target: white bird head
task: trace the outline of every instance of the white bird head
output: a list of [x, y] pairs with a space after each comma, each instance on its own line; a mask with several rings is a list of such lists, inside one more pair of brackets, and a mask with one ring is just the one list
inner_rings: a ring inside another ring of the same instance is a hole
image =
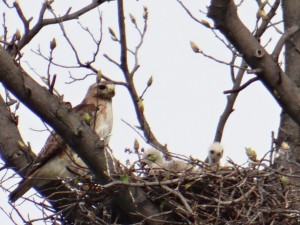
[[215, 142], [209, 147], [208, 156], [209, 154], [210, 164], [214, 164], [219, 163], [219, 162], [223, 155], [224, 149], [224, 147], [220, 144], [222, 143], [216, 142]]
[[142, 162], [146, 163], [149, 167], [150, 166], [155, 164], [158, 165], [162, 167], [164, 163], [163, 157], [162, 153], [158, 150], [154, 148], [149, 148], [151, 149], [146, 150], [143, 155], [144, 155], [142, 161]]

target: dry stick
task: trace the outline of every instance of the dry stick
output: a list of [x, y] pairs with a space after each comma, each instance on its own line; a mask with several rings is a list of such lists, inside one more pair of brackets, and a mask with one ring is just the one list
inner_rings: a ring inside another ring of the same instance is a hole
[[175, 224], [179, 224], [181, 225], [182, 223], [183, 222], [178, 222], [170, 221], [155, 219], [154, 218], [158, 216], [165, 216], [170, 214], [174, 211], [165, 211], [167, 212], [162, 212], [157, 215], [154, 215], [150, 217], [146, 217], [146, 216], [139, 213], [136, 214], [144, 218], [145, 219], [138, 224], [141, 224], [146, 221], [160, 222], [162, 224], [170, 224], [174, 225]]
[[233, 203], [237, 203], [246, 199], [256, 188], [256, 186], [253, 186], [251, 189], [242, 196], [236, 199], [231, 200], [227, 201], [221, 201], [218, 199], [217, 198], [213, 198], [214, 201], [221, 205], [232, 205]]
[[51, 82], [49, 90], [52, 95], [53, 93], [53, 92], [56, 80], [56, 74], [54, 74]]
[[218, 200], [219, 202], [217, 204], [217, 210], [216, 223], [217, 225], [217, 223], [220, 219], [220, 204], [222, 196], [222, 191], [224, 184], [223, 180], [221, 180], [220, 183], [220, 187], [218, 195], [220, 196], [218, 196]]
[[[61, 22], [58, 23], [60, 27], [64, 37], [71, 48], [76, 58], [76, 60], [80, 67], [87, 67], [89, 66], [87, 62], [86, 63], [82, 63], [82, 62], [76, 48], [70, 39], [66, 32], [65, 27], [64, 29], [64, 24]], [[57, 18], [58, 21], [58, 18], [52, 9], [51, 12], [55, 18]], [[49, 60], [50, 62], [48, 63], [52, 63], [52, 55], [51, 53]], [[52, 51], [51, 52], [52, 54]]]
[[[100, 0], [98, 1], [94, 1], [90, 4], [84, 7], [73, 13], [70, 13], [70, 9], [62, 16], [58, 18], [56, 18], [44, 19], [44, 15], [49, 3], [46, 0], [42, 6], [37, 23], [30, 29], [26, 30], [26, 24], [25, 27], [25, 32], [23, 36], [19, 42], [18, 42], [17, 46], [11, 49], [10, 52], [11, 55], [14, 56], [26, 45], [32, 40], [35, 35], [39, 33], [40, 30], [44, 27], [48, 25], [55, 24], [65, 21], [76, 19], [80, 16], [97, 7], [101, 4], [107, 1], [104, 0]], [[24, 17], [22, 20], [25, 24], [31, 21], [31, 19], [27, 20]]]
[[123, 119], [120, 120], [125, 123], [127, 125], [134, 131], [146, 142], [147, 141], [144, 136], [140, 133], [139, 132], [134, 126], [130, 124], [126, 121]]
[[239, 87], [235, 89], [229, 90], [223, 92], [224, 94], [237, 93], [241, 91], [247, 87], [254, 82], [258, 81], [260, 79], [257, 77], [253, 77], [255, 78], [252, 78]]
[[[236, 99], [238, 95], [238, 91], [237, 93], [233, 93], [228, 96], [227, 99], [227, 103], [224, 111], [220, 117], [217, 127], [214, 140], [216, 142], [221, 142], [222, 137], [225, 125], [230, 115], [233, 111], [233, 107]], [[235, 82], [233, 86], [233, 89], [236, 89], [241, 86], [240, 85], [244, 74], [248, 65], [247, 64], [243, 59], [240, 68], [236, 77]]]
[[[17, 208], [15, 205], [11, 204], [9, 205], [12, 207], [19, 217], [23, 222], [25, 224], [26, 224], [26, 220], [25, 219], [21, 213]], [[2, 211], [4, 211], [5, 214], [8, 214], [2, 209], [1, 207]], [[14, 222], [12, 217], [10, 217], [13, 222]], [[17, 224], [16, 222], [15, 224]]]
[[[69, 77], [73, 80], [70, 82], [66, 82], [67, 84], [72, 83], [76, 81], [83, 80], [87, 77], [91, 75], [97, 74], [99, 70], [92, 66], [92, 65], [95, 61], [97, 56], [100, 49], [100, 45], [102, 40], [102, 20], [101, 13], [99, 19], [100, 21], [100, 36], [99, 40], [96, 40], [92, 33], [90, 32], [88, 28], [85, 28], [79, 23], [82, 29], [84, 29], [89, 35], [92, 39], [93, 41], [96, 45], [96, 50], [94, 51], [92, 60], [86, 61], [87, 62], [82, 62], [74, 44], [72, 43], [65, 30], [64, 26], [62, 22], [58, 22], [60, 26], [62, 33], [72, 50], [76, 58], [78, 66], [65, 66], [61, 64], [53, 62], [52, 54], [52, 50], [49, 58], [43, 55], [41, 51], [38, 48], [38, 52], [32, 51], [43, 58], [47, 61], [49, 61], [48, 72], [48, 81], [50, 76], [49, 72], [50, 64], [60, 67], [65, 68], [85, 68], [90, 70], [94, 73], [85, 75], [83, 78], [74, 78], [70, 73]], [[115, 84], [126, 86], [126, 83], [112, 80], [103, 74], [101, 75], [104, 79], [109, 81]], [[51, 8], [51, 12], [54, 17], [55, 18], [59, 21], [59, 18]]]
[[274, 153], [274, 152], [276, 149], [276, 141], [274, 131], [272, 131], [271, 134], [271, 148], [270, 148], [271, 150], [269, 158], [270, 164], [269, 166], [271, 167], [273, 165], [274, 161], [273, 157]]
[[270, 10], [267, 14], [267, 16], [268, 20], [263, 20], [259, 28], [256, 30], [255, 35], [255, 36], [258, 40], [266, 30], [267, 29], [271, 19], [276, 15], [276, 10], [277, 10], [279, 6], [281, 1], [280, 0], [276, 0], [272, 6]]
[[193, 210], [191, 208], [182, 194], [178, 191], [172, 189], [167, 186], [163, 185], [161, 187], [167, 191], [171, 193], [176, 197], [178, 197], [186, 209], [190, 214], [193, 214]]
[[[121, 186], [121, 185], [133, 187], [145, 187], [165, 185], [172, 184], [176, 184], [183, 180], [181, 179], [183, 178], [176, 178], [174, 179], [162, 181], [158, 181], [148, 182], [147, 181], [143, 182], [132, 182], [118, 181], [114, 181], [110, 183], [103, 185], [98, 186], [102, 189], [108, 189], [113, 187], [114, 186]], [[202, 177], [203, 176], [190, 176], [185, 178], [186, 181], [193, 181]]]
[[24, 26], [25, 31], [26, 33], [29, 29], [29, 24], [32, 19], [32, 16], [28, 21], [25, 16], [26, 15], [24, 15], [22, 10], [18, 2], [16, 0], [13, 4], [13, 5], [15, 8], [17, 12], [17, 13], [22, 21], [22, 22]]
[[[135, 109], [138, 121], [139, 121], [141, 128], [148, 143], [162, 151], [166, 156], [166, 158], [170, 158], [168, 151], [166, 146], [160, 144], [152, 132], [150, 126], [147, 121], [142, 109], [140, 108], [138, 103], [141, 101], [137, 92], [135, 86], [133, 79], [133, 74], [129, 71], [128, 64], [127, 51], [128, 51], [127, 47], [126, 34], [124, 11], [122, 9], [119, 16], [120, 43], [121, 48], [120, 67], [124, 75], [125, 79], [127, 83], [127, 88], [132, 99]], [[122, 4], [122, 1], [118, 1], [118, 4]]]

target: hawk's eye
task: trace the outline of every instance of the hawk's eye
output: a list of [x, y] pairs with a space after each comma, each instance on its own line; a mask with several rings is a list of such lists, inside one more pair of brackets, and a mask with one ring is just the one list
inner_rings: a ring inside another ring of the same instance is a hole
[[100, 85], [98, 86], [99, 90], [105, 90], [106, 86], [104, 85]]

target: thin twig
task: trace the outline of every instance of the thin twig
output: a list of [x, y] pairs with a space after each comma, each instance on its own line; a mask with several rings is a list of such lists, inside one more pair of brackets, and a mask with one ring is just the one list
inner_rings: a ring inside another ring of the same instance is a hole
[[224, 91], [223, 93], [225, 94], [236, 93], [241, 91], [247, 87], [254, 82], [258, 81], [260, 79], [257, 77], [253, 77], [255, 78], [252, 78], [246, 82], [238, 88], [230, 90]]
[[126, 36], [125, 20], [123, 4], [123, 0], [121, 0], [117, 2], [118, 4], [118, 13], [119, 17], [118, 18], [120, 35], [120, 40], [119, 40], [121, 48], [120, 63], [120, 67], [124, 75], [125, 79], [127, 83], [127, 88], [132, 99], [135, 108], [136, 114], [147, 143], [164, 152], [167, 158], [170, 158], [167, 148], [165, 145], [160, 144], [154, 135], [141, 108], [139, 104], [141, 100], [137, 92], [133, 79], [132, 74], [129, 70], [128, 61], [127, 51], [128, 52]]

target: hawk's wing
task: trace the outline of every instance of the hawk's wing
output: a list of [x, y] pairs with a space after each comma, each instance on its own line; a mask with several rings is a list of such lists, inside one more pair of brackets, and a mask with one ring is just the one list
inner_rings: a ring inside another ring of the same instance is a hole
[[[19, 198], [24, 194], [32, 187], [38, 185], [42, 186], [49, 182], [52, 179], [57, 179], [58, 177], [65, 178], [73, 172], [66, 172], [69, 166], [75, 168], [75, 172], [81, 165], [77, 165], [75, 161], [77, 161], [77, 155], [73, 153], [67, 145], [59, 136], [59, 135], [53, 132], [48, 138], [44, 146], [40, 152], [36, 159], [31, 165], [28, 172], [26, 177], [22, 180], [17, 188], [13, 191], [11, 193], [9, 197], [12, 202], [16, 201]], [[90, 119], [86, 122], [92, 126], [94, 126], [94, 121], [95, 115], [97, 111], [97, 106], [90, 104], [81, 104], [73, 108], [73, 109], [82, 119], [84, 115], [88, 115]], [[85, 122], [84, 120], [81, 122]]]
[[[39, 153], [36, 159], [32, 164], [30, 169], [29, 170], [28, 175], [32, 174], [32, 172], [38, 168], [43, 165], [51, 158], [63, 150], [66, 149], [67, 145], [62, 139], [59, 135], [54, 132], [52, 132], [46, 141], [45, 145]], [[93, 128], [94, 124], [94, 120], [97, 109], [97, 107], [91, 104], [80, 104], [73, 108], [72, 110], [77, 113], [80, 117], [81, 118], [83, 118], [83, 115], [86, 113], [90, 116], [91, 120], [89, 123]]]

